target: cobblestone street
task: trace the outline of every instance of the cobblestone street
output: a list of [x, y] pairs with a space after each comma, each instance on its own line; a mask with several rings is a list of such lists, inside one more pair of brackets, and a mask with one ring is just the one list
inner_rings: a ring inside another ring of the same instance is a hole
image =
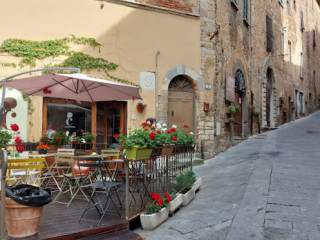
[[171, 239], [248, 240], [270, 239], [275, 240], [320, 240], [320, 234], [320, 146], [320, 111], [307, 117], [284, 125], [273, 131], [254, 136], [210, 160], [206, 160], [204, 164], [193, 169], [202, 177], [202, 186], [195, 199], [186, 207], [182, 208], [154, 231], [144, 231], [140, 228], [134, 231], [147, 239]]

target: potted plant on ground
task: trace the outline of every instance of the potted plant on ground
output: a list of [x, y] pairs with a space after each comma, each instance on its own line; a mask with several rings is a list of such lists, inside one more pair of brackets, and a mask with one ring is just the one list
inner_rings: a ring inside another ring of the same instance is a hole
[[187, 173], [182, 172], [176, 179], [178, 187], [181, 189], [180, 192], [182, 195], [183, 201], [182, 206], [186, 206], [194, 199], [195, 195], [195, 189], [193, 188], [192, 187], [194, 183], [196, 180], [195, 173], [192, 171], [185, 172]]
[[140, 215], [141, 224], [143, 229], [146, 230], [153, 230], [167, 219], [169, 215], [169, 208], [168, 206], [171, 201], [171, 196], [167, 193], [166, 193], [162, 196], [161, 196], [157, 193], [152, 193], [151, 196], [151, 202], [146, 205], [146, 207], [145, 212]]
[[172, 187], [169, 191], [169, 194], [171, 198], [171, 202], [169, 204], [169, 214], [173, 215], [181, 206], [183, 201], [182, 196], [182, 194], [181, 193], [177, 193], [175, 189], [173, 188]]
[[36, 148], [39, 154], [46, 154], [47, 152], [50, 148], [47, 144], [39, 144]]

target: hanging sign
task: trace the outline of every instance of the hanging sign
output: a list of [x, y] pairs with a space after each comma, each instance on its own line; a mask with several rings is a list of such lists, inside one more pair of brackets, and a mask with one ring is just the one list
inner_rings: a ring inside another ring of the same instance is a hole
[[234, 102], [235, 98], [235, 79], [229, 76], [227, 76], [226, 79], [226, 100], [232, 102]]

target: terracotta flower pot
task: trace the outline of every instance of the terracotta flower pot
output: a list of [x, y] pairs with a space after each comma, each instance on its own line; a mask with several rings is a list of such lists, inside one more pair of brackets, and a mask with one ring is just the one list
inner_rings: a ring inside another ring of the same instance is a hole
[[138, 112], [142, 112], [144, 109], [144, 107], [140, 105], [137, 105], [136, 107], [138, 111]]
[[40, 219], [43, 211], [43, 206], [39, 207], [31, 207], [20, 204], [11, 199], [6, 197], [5, 200], [5, 217], [6, 225], [8, 236], [16, 238], [26, 237], [34, 235], [38, 232], [38, 228], [40, 223]]

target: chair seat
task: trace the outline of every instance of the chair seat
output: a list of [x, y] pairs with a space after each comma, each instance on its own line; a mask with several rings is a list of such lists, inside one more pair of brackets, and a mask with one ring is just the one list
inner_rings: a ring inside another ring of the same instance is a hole
[[121, 185], [121, 183], [117, 182], [110, 182], [96, 181], [96, 182], [82, 186], [83, 187], [91, 187], [95, 189], [104, 189], [109, 188], [116, 187]]

